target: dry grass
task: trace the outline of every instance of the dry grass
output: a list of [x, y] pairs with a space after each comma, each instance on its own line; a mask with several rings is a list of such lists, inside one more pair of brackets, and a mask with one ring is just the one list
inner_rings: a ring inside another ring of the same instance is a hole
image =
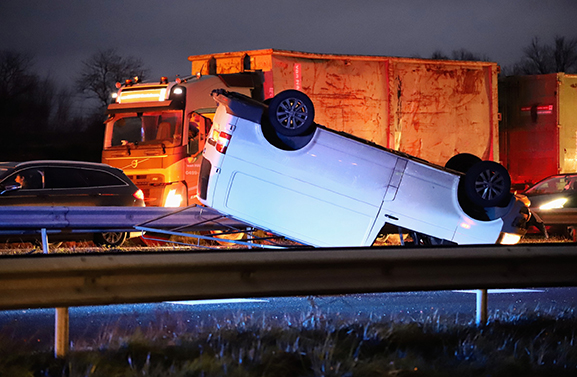
[[577, 319], [573, 310], [493, 314], [487, 326], [479, 328], [472, 323], [462, 323], [455, 319], [434, 315], [418, 319], [403, 317], [341, 318], [331, 317], [320, 311], [312, 298], [310, 310], [297, 316], [260, 316], [238, 313], [221, 320], [212, 319], [198, 322], [191, 328], [186, 318], [174, 318], [170, 312], [158, 313], [156, 320], [146, 326], [129, 329], [112, 325], [104, 328], [96, 339], [76, 340], [66, 360], [54, 360], [51, 351], [7, 336], [0, 340], [0, 376], [100, 376], [288, 376], [544, 376], [573, 376], [577, 374], [577, 354], [576, 339]]
[[[0, 330], [0, 376], [18, 377], [41, 376], [151, 376], [275, 376], [363, 376], [494, 376], [577, 376], [577, 316], [572, 308], [518, 313], [497, 312], [490, 315], [488, 325], [481, 328], [457, 318], [434, 315], [417, 318], [394, 316], [377, 316], [346, 318], [332, 316], [322, 312], [311, 297], [309, 311], [295, 316], [272, 316], [248, 314], [240, 312], [219, 320], [213, 318], [195, 322], [169, 312], [157, 313], [157, 319], [143, 326], [129, 329], [116, 323], [106, 326], [95, 339], [75, 339], [70, 353], [66, 359], [54, 359], [52, 350], [29, 339], [16, 339], [9, 328]], [[86, 252], [92, 245], [76, 244], [54, 248], [54, 252]], [[562, 238], [545, 240], [536, 238], [523, 242], [568, 242]], [[19, 249], [4, 248], [6, 252], [30, 252], [26, 245]]]

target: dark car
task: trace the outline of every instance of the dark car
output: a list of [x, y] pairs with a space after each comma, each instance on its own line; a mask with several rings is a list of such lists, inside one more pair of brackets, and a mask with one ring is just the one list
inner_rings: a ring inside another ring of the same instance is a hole
[[573, 232], [573, 228], [577, 225], [577, 173], [555, 175], [545, 178], [528, 189], [523, 193], [531, 201], [530, 208], [531, 212], [536, 213], [541, 219], [550, 232], [556, 233], [560, 232], [570, 234]]
[[[85, 162], [40, 160], [24, 162], [0, 162], [0, 206], [144, 206], [144, 195], [126, 175], [119, 169], [105, 164]], [[94, 242], [98, 245], [120, 246], [127, 237], [127, 233], [107, 232], [92, 235]]]

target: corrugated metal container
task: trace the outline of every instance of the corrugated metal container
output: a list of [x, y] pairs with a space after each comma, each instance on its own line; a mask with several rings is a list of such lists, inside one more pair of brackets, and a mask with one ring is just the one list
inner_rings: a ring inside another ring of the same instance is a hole
[[577, 171], [577, 75], [555, 73], [546, 75], [512, 76], [501, 79], [499, 83], [499, 97], [502, 120], [500, 130], [500, 152], [503, 165], [507, 167], [514, 183], [520, 185], [534, 183], [550, 175]]
[[308, 94], [315, 104], [316, 122], [330, 128], [349, 133], [387, 147], [442, 165], [455, 154], [465, 152], [472, 153], [486, 160], [498, 160], [498, 123], [497, 84], [498, 64], [490, 62], [475, 62], [432, 60], [376, 56], [338, 55], [319, 54], [268, 49], [193, 56], [188, 57], [192, 64], [192, 74], [221, 74], [262, 71], [264, 75], [264, 97], [269, 98], [286, 89], [298, 89]]

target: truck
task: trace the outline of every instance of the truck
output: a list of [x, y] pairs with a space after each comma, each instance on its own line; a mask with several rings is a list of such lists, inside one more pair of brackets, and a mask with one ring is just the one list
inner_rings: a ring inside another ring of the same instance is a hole
[[122, 169], [145, 193], [147, 206], [184, 206], [198, 202], [196, 196], [199, 160], [217, 107], [210, 94], [212, 90], [220, 88], [244, 94], [260, 101], [267, 101], [284, 90], [295, 89], [306, 93], [315, 103], [317, 124], [330, 124], [333, 129], [351, 134], [385, 147], [409, 154], [443, 166], [453, 155], [468, 153], [485, 160], [499, 161], [497, 85], [498, 65], [492, 62], [470, 62], [375, 56], [320, 54], [273, 49], [264, 49], [189, 56], [192, 76], [171, 82], [164, 78], [157, 83], [127, 82], [119, 88], [115, 102], [108, 106], [102, 162]]
[[499, 79], [499, 111], [502, 117], [500, 128], [500, 152], [501, 162], [509, 171], [514, 188], [521, 190], [551, 175], [577, 172], [577, 74], [554, 73], [541, 75], [510, 76]]
[[252, 82], [252, 76], [240, 75], [190, 76], [170, 82], [164, 76], [157, 82], [141, 82], [136, 78], [120, 85], [114, 102], [107, 107], [108, 118], [105, 122], [105, 129], [102, 162], [121, 169], [144, 192], [146, 206], [172, 207], [185, 207], [193, 203], [196, 195], [200, 158], [207, 132], [210, 128], [215, 105], [210, 95], [211, 90], [222, 88], [230, 88], [248, 95], [259, 85]]

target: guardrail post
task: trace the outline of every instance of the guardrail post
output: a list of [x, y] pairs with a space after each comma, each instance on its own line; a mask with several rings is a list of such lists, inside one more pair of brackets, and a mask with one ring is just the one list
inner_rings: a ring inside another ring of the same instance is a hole
[[[254, 228], [248, 227], [246, 230], [247, 235], [247, 239], [249, 243], [250, 243], [254, 242], [253, 237], [254, 239], [253, 234]], [[252, 249], [252, 246], [250, 245], [249, 244], [248, 249]]]
[[44, 255], [49, 253], [48, 239], [47, 236], [47, 232], [46, 228], [42, 228], [41, 231], [42, 245]]
[[54, 350], [56, 358], [63, 358], [67, 356], [69, 349], [69, 307], [62, 307], [56, 308], [55, 323], [55, 343]]
[[477, 326], [484, 326], [487, 324], [488, 316], [488, 294], [487, 289], [481, 289], [476, 291], [476, 322]]

